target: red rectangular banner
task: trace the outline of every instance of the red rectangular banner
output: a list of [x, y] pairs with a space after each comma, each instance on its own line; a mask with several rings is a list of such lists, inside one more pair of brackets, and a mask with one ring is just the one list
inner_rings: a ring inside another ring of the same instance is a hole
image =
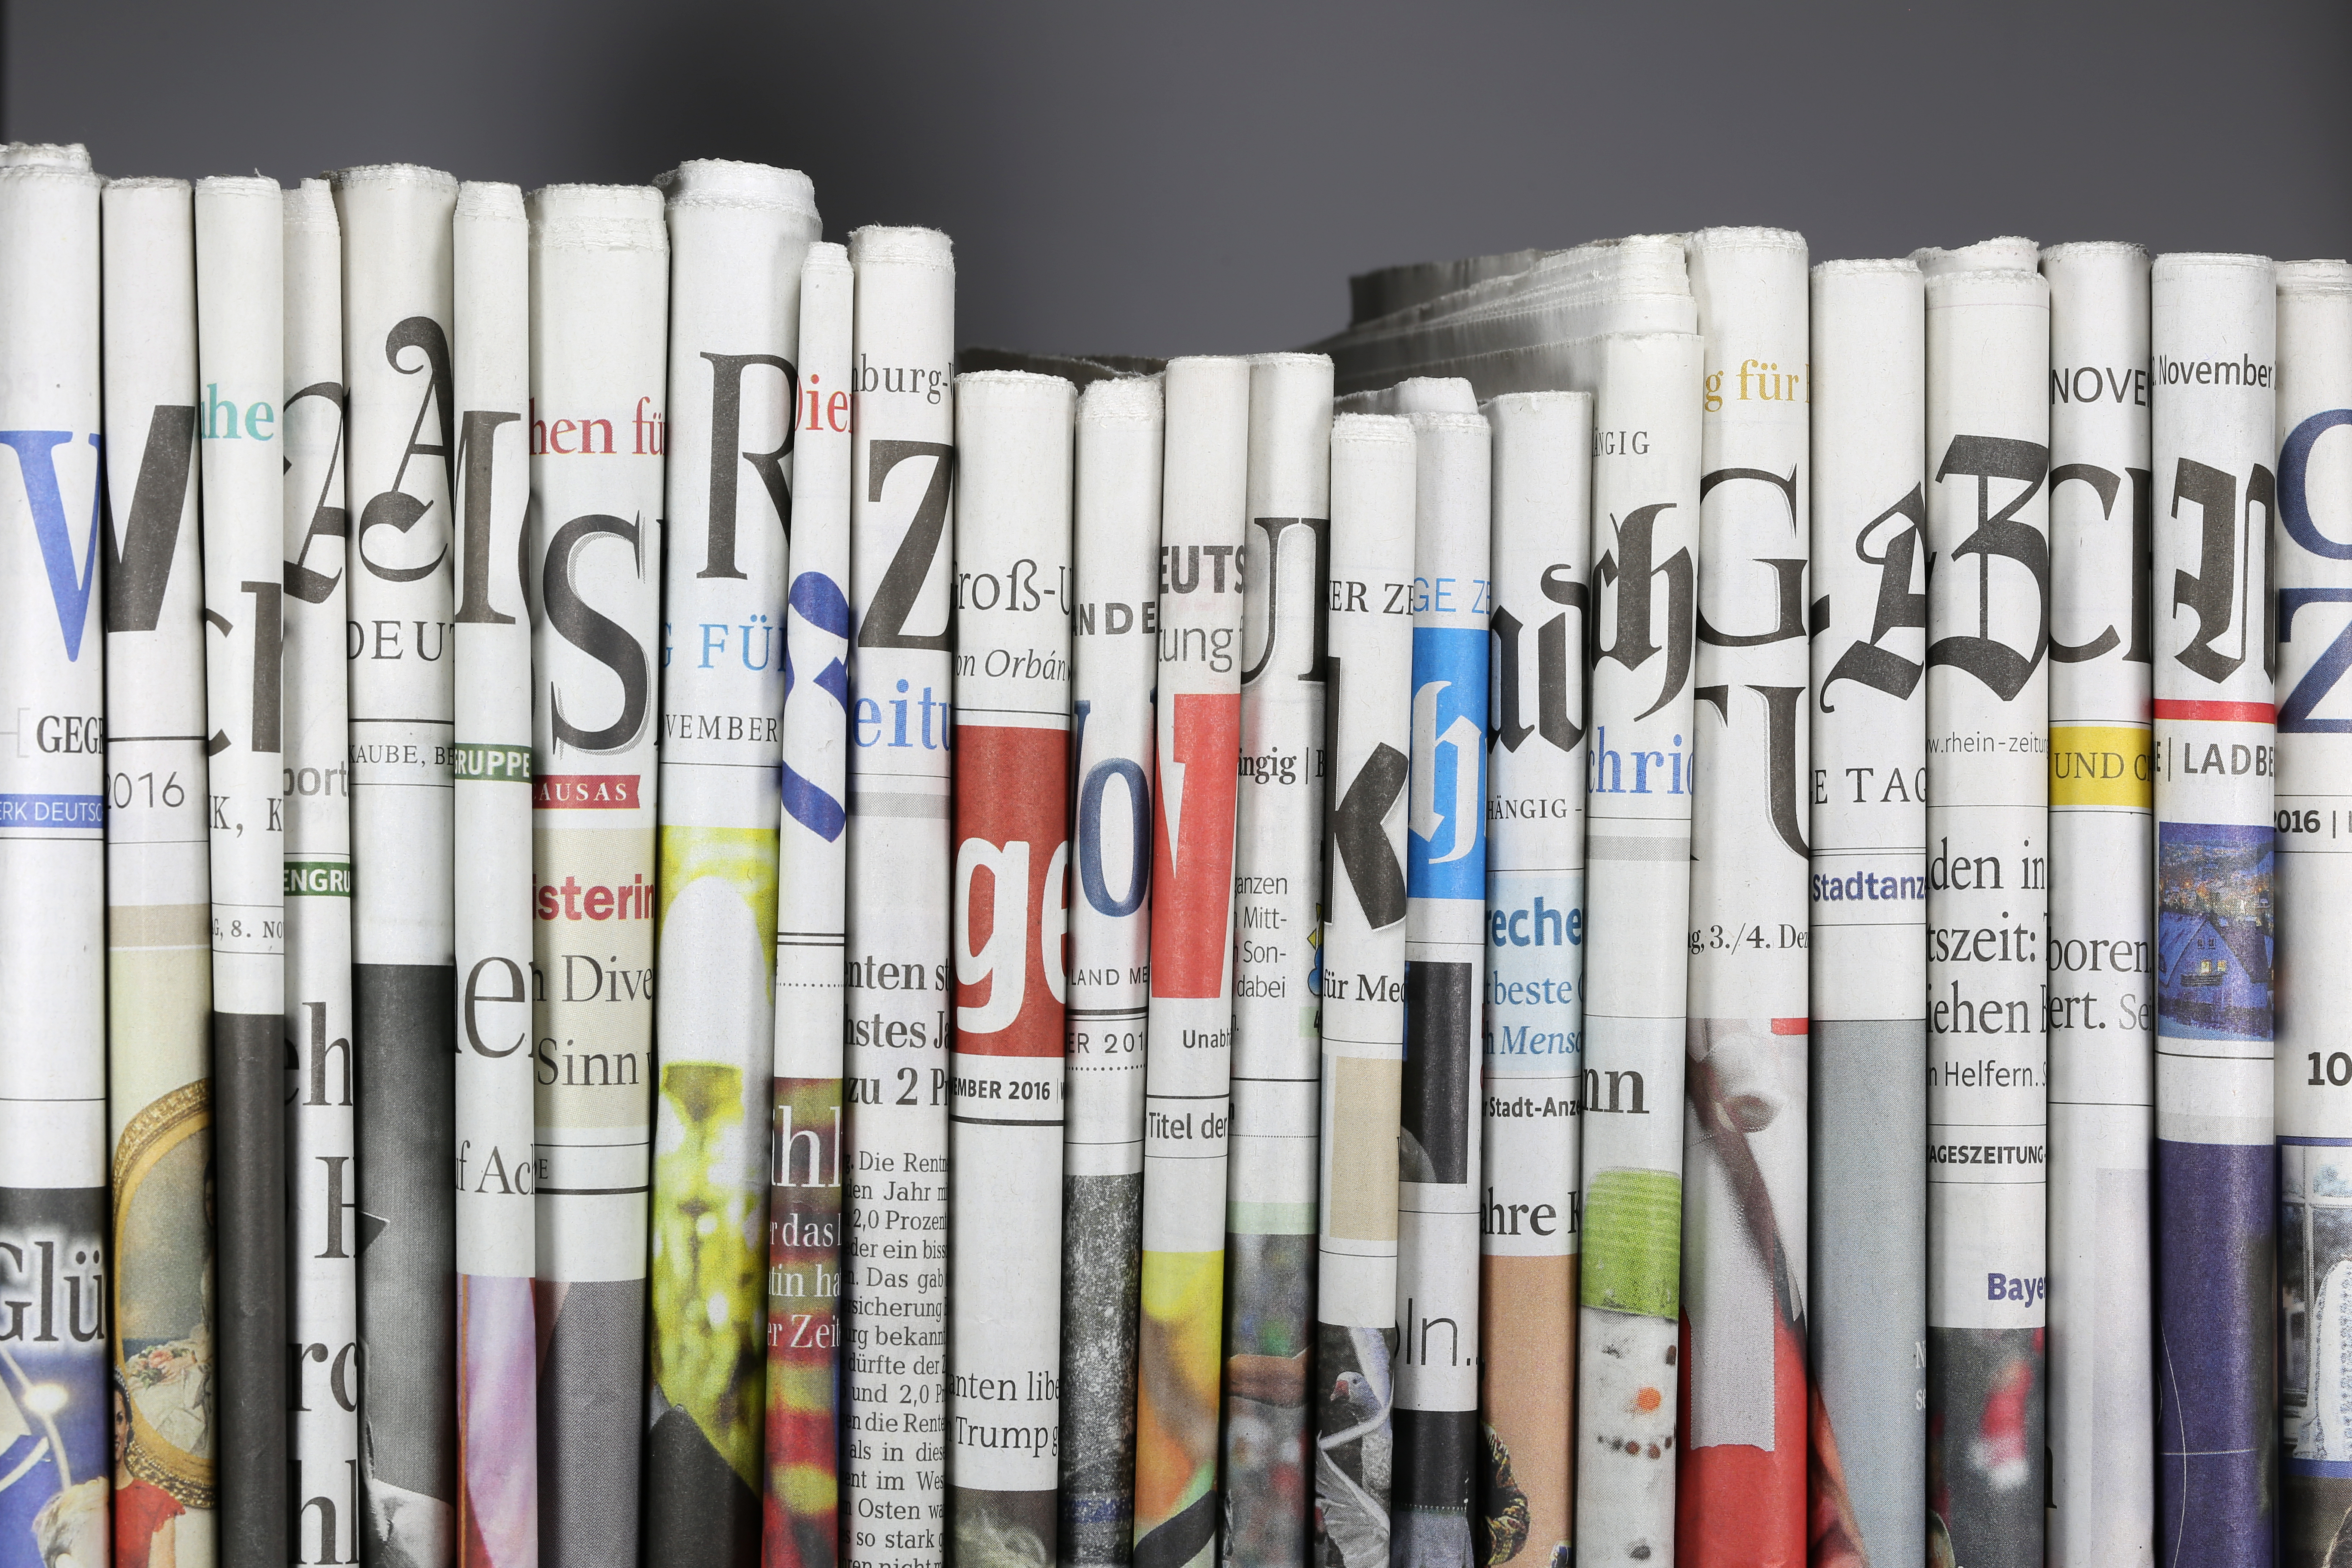
[[962, 724], [957, 727], [956, 855], [953, 887], [959, 935], [956, 949], [957, 1052], [982, 1056], [1060, 1058], [1065, 1047], [1063, 1003], [1066, 976], [1068, 734], [1063, 730]]
[[640, 774], [614, 775], [570, 774], [540, 774], [533, 781], [533, 805], [535, 809], [598, 809], [634, 810], [639, 805]]

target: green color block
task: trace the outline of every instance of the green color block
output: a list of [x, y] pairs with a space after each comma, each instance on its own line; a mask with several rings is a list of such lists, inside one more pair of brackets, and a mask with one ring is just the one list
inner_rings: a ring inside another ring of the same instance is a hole
[[1597, 1173], [1584, 1200], [1580, 1299], [1584, 1306], [1672, 1319], [1679, 1314], [1681, 1180], [1676, 1173], [1620, 1169]]

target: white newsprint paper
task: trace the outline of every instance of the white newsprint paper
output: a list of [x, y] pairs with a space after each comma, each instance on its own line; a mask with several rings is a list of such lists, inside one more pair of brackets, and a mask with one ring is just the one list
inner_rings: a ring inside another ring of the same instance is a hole
[[1951, 271], [1927, 280], [1927, 546], [1946, 566], [1929, 578], [1927, 685], [1928, 1277], [1927, 1412], [1942, 1491], [1931, 1500], [1930, 1536], [1940, 1529], [1961, 1563], [2039, 1563], [2045, 1520], [2042, 1347], [2046, 1313], [2047, 1060], [2043, 1013], [2048, 852], [2048, 287], [2037, 272], [1987, 269]]
[[284, 195], [283, 432], [285, 471], [282, 494], [286, 960], [284, 1063], [290, 1243], [292, 1506], [295, 1561], [343, 1561], [358, 1553], [358, 1407], [362, 1369], [357, 1340], [357, 1173], [355, 1140], [348, 699], [348, 551], [340, 224], [328, 182], [310, 178]]
[[1328, 765], [1326, 857], [1315, 1381], [1334, 1395], [1318, 1405], [1315, 1568], [1385, 1568], [1391, 1559], [1400, 1130], [1407, 899], [1404, 859], [1412, 724], [1416, 454], [1412, 426], [1402, 417], [1350, 414], [1334, 418], [1330, 489], [1333, 568], [1327, 604]]
[[539, 1306], [540, 1550], [542, 1561], [582, 1568], [627, 1568], [640, 1557], [640, 1426], [632, 1417], [644, 1395], [651, 1098], [658, 650], [663, 528], [667, 239], [659, 192], [645, 186], [552, 185], [529, 196], [530, 500], [527, 533], [533, 600], [536, 1140], [538, 1143], [535, 1272]]
[[[2271, 1560], [2281, 1426], [2270, 1404], [2245, 1392], [2278, 1386], [2279, 1296], [2273, 1285], [2280, 1213], [2274, 1120], [2273, 998], [2280, 910], [2275, 893], [2277, 721], [2284, 707], [2273, 680], [2273, 610], [2284, 631], [2284, 609], [2269, 595], [2269, 548], [2284, 514], [2276, 431], [2276, 298], [2273, 263], [2259, 256], [2179, 254], [2158, 257], [2151, 268], [2151, 456], [2155, 487], [2153, 653], [2156, 853], [2156, 1356], [2168, 1373], [2158, 1382], [2158, 1560], [2245, 1568]], [[2328, 1308], [2326, 1287], [2305, 1302], [2315, 1316]]]
[[959, 376], [956, 395], [960, 501], [955, 555], [957, 605], [953, 927], [955, 996], [950, 1121], [950, 1164], [965, 1175], [950, 1222], [950, 1521], [960, 1557], [1017, 1545], [1039, 1564], [1055, 1561], [1059, 1462], [1065, 1012], [1064, 941], [1067, 921], [1074, 387], [1057, 376], [1000, 371]]
[[2352, 1248], [2336, 1240], [2336, 1221], [2344, 1210], [2343, 1173], [2352, 1170], [2352, 1050], [2344, 1049], [2343, 1020], [2352, 1016], [2352, 970], [2331, 953], [2329, 933], [2336, 912], [2352, 907], [2352, 723], [2330, 651], [2352, 619], [2352, 267], [2341, 261], [2282, 262], [2277, 268], [2277, 412], [2279, 510], [2270, 541], [2278, 595], [2277, 905], [2278, 909], [2276, 1124], [2280, 1155], [2282, 1384], [2284, 1453], [2280, 1528], [2290, 1563], [2320, 1563], [2312, 1549], [2334, 1539], [2352, 1510], [2352, 1430], [2337, 1342]]
[[1322, 354], [1266, 354], [1251, 359], [1248, 528], [1243, 547], [1244, 625], [1235, 864], [1234, 1125], [1227, 1198], [1224, 1560], [1240, 1563], [1304, 1562], [1309, 1531], [1308, 1404], [1301, 1397], [1309, 1368], [1320, 1041], [1316, 989], [1319, 959], [1325, 724], [1322, 617], [1328, 563], [1328, 510], [1332, 367]]
[[1584, 900], [1586, 685], [1583, 655], [1590, 596], [1592, 395], [1556, 391], [1505, 395], [1486, 407], [1493, 434], [1493, 724], [1488, 754], [1483, 1163], [1480, 1287], [1481, 1399], [1486, 1424], [1527, 1502], [1527, 1529], [1514, 1559], [1547, 1563], [1572, 1543], [1572, 1435], [1580, 1198]]
[[2049, 1446], [2052, 1466], [2051, 1561], [2069, 1568], [2138, 1568], [2153, 1552], [2155, 1496], [2149, 1175], [2153, 1134], [2153, 826], [2150, 736], [2148, 259], [2137, 244], [2087, 243], [2051, 247], [2041, 258], [2051, 309], [2050, 936]]
[[704, 159], [661, 175], [671, 245], [659, 853], [657, 1037], [646, 1530], [677, 1568], [732, 1568], [755, 1553], [761, 1538], [767, 1242], [774, 1028], [772, 998], [787, 588], [802, 263], [821, 229], [809, 179], [795, 170]]
[[273, 180], [246, 175], [199, 181], [194, 195], [205, 619], [214, 632], [206, 659], [213, 937], [215, 1270], [215, 1391], [219, 1554], [229, 1564], [286, 1562], [289, 1549], [286, 1284], [284, 816], [282, 534], [283, 193]]
[[537, 1264], [534, 1151], [538, 1059], [530, 1047], [533, 942], [530, 625], [526, 531], [530, 470], [529, 243], [522, 194], [513, 185], [472, 182], [461, 186], [453, 220], [457, 598], [453, 636], [456, 1018], [458, 1505], [461, 1540], [481, 1542], [491, 1568], [535, 1568], [539, 1542], [535, 1314], [531, 1291]]
[[1157, 377], [1096, 382], [1078, 399], [1076, 438], [1074, 658], [1071, 745], [1075, 787], [1068, 930], [1069, 980], [1066, 1017], [1060, 1562], [1073, 1568], [1115, 1568], [1131, 1560], [1146, 1035], [1150, 979], [1150, 897], [1163, 396]]
[[1161, 512], [1151, 970], [1148, 1026], [1135, 1521], [1136, 1562], [1196, 1568], [1212, 1559], [1220, 1524], [1219, 1440], [1232, 1027], [1234, 853], [1239, 760], [1250, 379], [1246, 360], [1202, 356], [1171, 360], [1166, 373], [1167, 410]]
[[[107, 1089], [115, 1217], [110, 1245], [115, 1356], [131, 1427], [115, 1459], [115, 1485], [144, 1481], [177, 1506], [142, 1540], [134, 1525], [121, 1529], [123, 1546], [201, 1568], [215, 1561], [216, 1453], [208, 1393], [215, 1369], [210, 1238], [188, 1220], [200, 1214], [211, 1140], [210, 972], [204, 609], [194, 456], [197, 361], [192, 190], [184, 180], [110, 181], [101, 197], [106, 454], [107, 532], [104, 537], [106, 772]], [[348, 1095], [338, 1108], [348, 1155]], [[351, 1263], [342, 1261], [346, 1325]]]
[[1683, 1309], [1688, 1334], [1687, 1406], [1678, 1493], [1678, 1549], [1700, 1561], [1735, 1551], [1792, 1565], [1805, 1557], [1810, 1419], [1805, 1396], [1809, 1127], [1809, 645], [1806, 633], [1811, 489], [1808, 247], [1801, 235], [1773, 228], [1719, 228], [1689, 236], [1690, 277], [1706, 346], [1696, 650], [1685, 1124]]
[[873, 227], [854, 232], [848, 251], [856, 272], [851, 601], [856, 612], [850, 721], [845, 1065], [848, 1135], [857, 1163], [848, 1194], [847, 1349], [842, 1498], [853, 1568], [932, 1568], [945, 1553], [946, 1301], [951, 864], [950, 731], [953, 684], [954, 263], [950, 237], [932, 229]]
[[1674, 1542], [1680, 1345], [1680, 1271], [1694, 685], [1702, 458], [1703, 340], [1691, 333], [1650, 333], [1604, 339], [1598, 385], [1592, 504], [1593, 658], [1589, 707], [1583, 1183], [1585, 1231], [1580, 1282], [1576, 1537], [1580, 1562], [1616, 1565], [1662, 1561]]
[[455, 1003], [453, 788], [453, 513], [456, 422], [451, 353], [453, 176], [410, 164], [347, 169], [333, 178], [343, 233], [344, 356], [348, 388], [346, 613], [350, 625], [351, 827], [355, 874], [352, 899], [359, 1215], [366, 1233], [359, 1260], [364, 1376], [362, 1448], [369, 1506], [365, 1553], [402, 1551], [436, 1566], [454, 1558], [457, 1486], [455, 1223]]
[[1818, 1473], [1816, 1540], [1873, 1561], [1912, 1563], [1926, 1552], [1926, 883], [1927, 589], [1925, 289], [1917, 267], [1902, 259], [1822, 262], [1811, 270], [1812, 468], [1811, 782], [1811, 1279], [1807, 1300], [1812, 1375], [1821, 1405], [1811, 1444]]

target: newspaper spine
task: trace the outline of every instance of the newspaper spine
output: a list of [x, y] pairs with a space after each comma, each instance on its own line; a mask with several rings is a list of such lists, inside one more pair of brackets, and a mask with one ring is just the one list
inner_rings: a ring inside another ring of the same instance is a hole
[[951, 1415], [950, 1517], [959, 1559], [1012, 1552], [1034, 1563], [1055, 1561], [1058, 1479], [1065, 967], [1068, 831], [1071, 518], [1074, 388], [1060, 377], [994, 371], [960, 377], [955, 386], [961, 502], [955, 556], [957, 648], [955, 750], [963, 771], [955, 803], [953, 897], [955, 1005], [950, 1166], [961, 1177], [950, 1219]]
[[769, 1568], [832, 1568], [838, 1557], [838, 1376], [841, 1365], [843, 964], [849, 637], [853, 271], [842, 246], [812, 245], [800, 275], [798, 357], [800, 397], [794, 422], [794, 529], [785, 603], [773, 1088], [770, 1183], [765, 1556]]
[[524, 563], [529, 467], [529, 239], [521, 193], [514, 185], [470, 183], [460, 188], [453, 218], [453, 404], [458, 414], [454, 542], [462, 576], [453, 630], [453, 942], [459, 976], [455, 1026], [457, 1318], [458, 1559], [465, 1568], [535, 1568], [538, 1553], [535, 1316], [531, 1292], [537, 1258], [532, 1173], [536, 1087], [531, 1036], [531, 755], [530, 603]]
[[1924, 281], [1911, 261], [1826, 262], [1811, 271], [1813, 404], [1811, 1011], [1812, 1048], [1811, 1285], [1807, 1300], [1815, 1394], [1811, 1495], [1813, 1552], [1910, 1563], [1926, 1553], [1926, 334]]
[[2352, 1016], [2352, 972], [2335, 959], [2329, 929], [2352, 904], [2352, 745], [2326, 659], [2352, 601], [2352, 566], [2339, 535], [2352, 511], [2352, 468], [2344, 465], [2344, 438], [2327, 433], [2352, 424], [2352, 268], [2341, 262], [2297, 262], [2277, 267], [2279, 513], [2271, 538], [2278, 595], [2278, 914], [2276, 1115], [2281, 1173], [2280, 1274], [2284, 1434], [2288, 1443], [2280, 1505], [2281, 1559], [2293, 1568], [2320, 1568], [2352, 1513], [2352, 1479], [2338, 1456], [2352, 1459], [2352, 1412], [2344, 1399], [2340, 1331], [2352, 1257], [2333, 1226], [2352, 1182], [2352, 1058], [2340, 1050], [2345, 1018]]
[[1223, 1560], [1243, 1568], [1304, 1568], [1308, 1542], [1307, 1399], [1319, 1050], [1320, 861], [1325, 730], [1322, 612], [1328, 567], [1328, 489], [1332, 366], [1322, 354], [1269, 354], [1251, 360], [1248, 528], [1243, 547], [1244, 610], [1241, 757], [1236, 805], [1233, 1128], [1226, 1220], [1228, 1264], [1223, 1460], [1226, 1491]]
[[1498, 396], [1486, 409], [1493, 428], [1494, 731], [1489, 735], [1484, 1071], [1485, 1126], [1480, 1292], [1482, 1405], [1496, 1458], [1480, 1517], [1488, 1533], [1475, 1544], [1486, 1562], [1546, 1563], [1572, 1546], [1573, 1407], [1580, 1157], [1584, 913], [1585, 685], [1593, 405], [1590, 393], [1550, 392]]
[[[16, 1417], [0, 1444], [0, 1473], [20, 1476], [0, 1497], [0, 1563], [29, 1568], [71, 1555], [100, 1563], [108, 1554], [110, 1396], [106, 998], [104, 675], [96, 540], [102, 491], [100, 182], [84, 168], [0, 165], [0, 361], [12, 368], [0, 393], [0, 442], [15, 449], [0, 498], [0, 689], [20, 738], [0, 763], [0, 879], [40, 896], [8, 900], [0, 920], [0, 1290], [50, 1316], [49, 1340], [16, 1329], [0, 1353]], [[181, 1227], [201, 1238], [202, 1209], [174, 1212]], [[42, 1408], [14, 1406], [35, 1385], [49, 1389]], [[46, 725], [49, 746], [36, 745], [31, 725]]]
[[1599, 383], [1591, 515], [1595, 624], [1588, 763], [1587, 978], [1582, 1157], [1585, 1233], [1580, 1279], [1577, 1520], [1580, 1561], [1609, 1564], [1647, 1563], [1671, 1552], [1675, 1524], [1683, 1104], [1691, 812], [1689, 754], [1701, 473], [1702, 340], [1691, 333], [1652, 333], [1605, 339]]
[[2157, 1341], [2167, 1376], [2158, 1382], [2158, 1557], [2242, 1568], [2272, 1561], [2276, 1447], [2273, 1243], [2276, 1194], [2273, 1021], [2275, 723], [2265, 588], [2270, 535], [2277, 516], [2274, 268], [2263, 257], [2177, 255], [2158, 258], [2151, 273], [2151, 447], [2156, 482], [2155, 582], [2171, 585], [2155, 628], [2154, 715], [2157, 845]]
[[950, 720], [952, 687], [953, 262], [948, 236], [926, 229], [862, 228], [850, 237], [856, 291], [851, 583], [857, 652], [852, 678], [847, 921], [849, 1136], [859, 1178], [852, 1183], [847, 1349], [856, 1359], [847, 1378], [843, 1503], [851, 1517], [848, 1556], [855, 1568], [932, 1568], [943, 1560], [946, 1299]]
[[2153, 1134], [2151, 934], [2153, 833], [2149, 711], [2148, 260], [2136, 244], [2053, 247], [2041, 259], [2051, 299], [2050, 949], [2049, 1390], [2053, 1563], [2062, 1568], [2140, 1568], [2153, 1554], [2155, 1484], [2148, 1161]]
[[200, 181], [194, 194], [198, 342], [206, 620], [222, 632], [207, 665], [207, 718], [214, 735], [210, 769], [215, 1083], [217, 1089], [217, 1451], [219, 1561], [236, 1568], [277, 1568], [289, 1560], [285, 1164], [283, 1084], [285, 994], [282, 650], [282, 465], [278, 442], [283, 374], [283, 194], [273, 181], [252, 176]]
[[208, 853], [205, 805], [203, 588], [194, 486], [196, 363], [193, 211], [188, 184], [174, 180], [113, 181], [102, 193], [105, 427], [118, 434], [109, 450], [106, 593], [108, 1086], [114, 1193], [111, 1281], [116, 1375], [129, 1428], [115, 1457], [113, 1484], [156, 1509], [145, 1540], [126, 1519], [126, 1553], [152, 1551], [158, 1535], [174, 1562], [207, 1568], [214, 1560], [213, 1335], [203, 1182], [211, 1157]]
[[1146, 1021], [1149, 982], [1154, 689], [1163, 400], [1158, 379], [1132, 379], [1089, 385], [1078, 402], [1076, 441], [1076, 614], [1073, 633], [1074, 875], [1069, 910], [1064, 1204], [1060, 1562], [1067, 1568], [1120, 1568], [1131, 1559]]
[[646, 1531], [681, 1568], [756, 1567], [761, 1536], [765, 1247], [774, 1043], [773, 1000], [783, 648], [801, 264], [820, 229], [808, 179], [794, 170], [701, 160], [665, 175], [671, 272], [660, 810], [656, 1037], [661, 1042], [656, 1103]]
[[1412, 753], [1408, 830], [1404, 1062], [1401, 1110], [1397, 1308], [1402, 1343], [1395, 1378], [1392, 1555], [1402, 1563], [1470, 1560], [1475, 1484], [1485, 1457], [1478, 1419], [1477, 1344], [1482, 1109], [1478, 1096], [1481, 1009], [1485, 973], [1486, 784], [1492, 489], [1490, 426], [1481, 414], [1412, 414], [1416, 449]]
[[357, 1196], [366, 1239], [359, 1276], [363, 1367], [362, 1462], [367, 1492], [366, 1554], [405, 1551], [424, 1568], [438, 1568], [453, 1560], [456, 1490], [455, 1137], [452, 781], [451, 514], [455, 407], [450, 383], [451, 222], [457, 186], [450, 175], [409, 165], [349, 169], [334, 178], [342, 230], [350, 524], [347, 616], [359, 633], [349, 649], [355, 1042], [358, 1047]]
[[1809, 655], [1804, 615], [1811, 507], [1809, 292], [1803, 237], [1780, 229], [1714, 229], [1690, 237], [1690, 274], [1706, 347], [1695, 757], [1685, 1092], [1685, 1243], [1682, 1254], [1685, 1357], [1678, 1486], [1677, 1555], [1702, 1568], [1737, 1563], [1797, 1568], [1806, 1560], [1809, 1400], [1807, 1342], [1809, 1004], [1808, 952]]
[[1230, 1096], [1234, 840], [1240, 733], [1241, 552], [1245, 535], [1250, 369], [1240, 358], [1173, 359], [1166, 371], [1166, 427], [1160, 556], [1151, 978], [1149, 1005], [1134, 1528], [1137, 1558], [1173, 1568], [1202, 1568], [1213, 1560], [1221, 1512], [1218, 1481], [1222, 1309]]
[[278, 421], [285, 443], [282, 514], [284, 889], [286, 921], [285, 1058], [290, 1237], [292, 1557], [343, 1563], [358, 1555], [359, 1504], [356, 1174], [354, 1145], [346, 574], [349, 564], [345, 477], [341, 234], [328, 182], [311, 179], [283, 195], [283, 395]]
[[2037, 273], [1979, 269], [1949, 273], [1927, 280], [1928, 545], [1935, 557], [1975, 563], [1929, 580], [1927, 874], [1929, 1040], [1928, 1421], [1936, 1438], [1930, 1528], [1963, 1563], [2038, 1563], [2044, 1535], [2044, 1379], [2047, 1063], [2042, 1013], [2047, 899], [2048, 530], [2048, 289]]
[[1317, 1349], [1316, 1568], [1382, 1568], [1390, 1562], [1400, 1116], [1405, 993], [1405, 801], [1411, 743], [1416, 455], [1412, 428], [1404, 418], [1349, 414], [1333, 421], [1330, 506], [1335, 569], [1327, 603], [1328, 792], [1318, 1257]]
[[659, 620], [667, 256], [659, 195], [649, 187], [554, 185], [529, 197], [531, 509], [528, 527], [534, 583], [534, 831], [538, 1190], [535, 1200], [538, 1329], [541, 1554], [565, 1568], [630, 1568], [638, 1561], [640, 1429], [631, 1415], [644, 1396], [656, 806], [655, 656]]

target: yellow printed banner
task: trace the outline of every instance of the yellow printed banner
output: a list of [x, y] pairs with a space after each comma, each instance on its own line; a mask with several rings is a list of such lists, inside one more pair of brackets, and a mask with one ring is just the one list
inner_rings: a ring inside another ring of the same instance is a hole
[[2052, 806], [2103, 806], [2151, 809], [2153, 767], [2150, 729], [2144, 726], [2061, 725], [2052, 727], [2050, 744], [2051, 769], [2050, 803]]

